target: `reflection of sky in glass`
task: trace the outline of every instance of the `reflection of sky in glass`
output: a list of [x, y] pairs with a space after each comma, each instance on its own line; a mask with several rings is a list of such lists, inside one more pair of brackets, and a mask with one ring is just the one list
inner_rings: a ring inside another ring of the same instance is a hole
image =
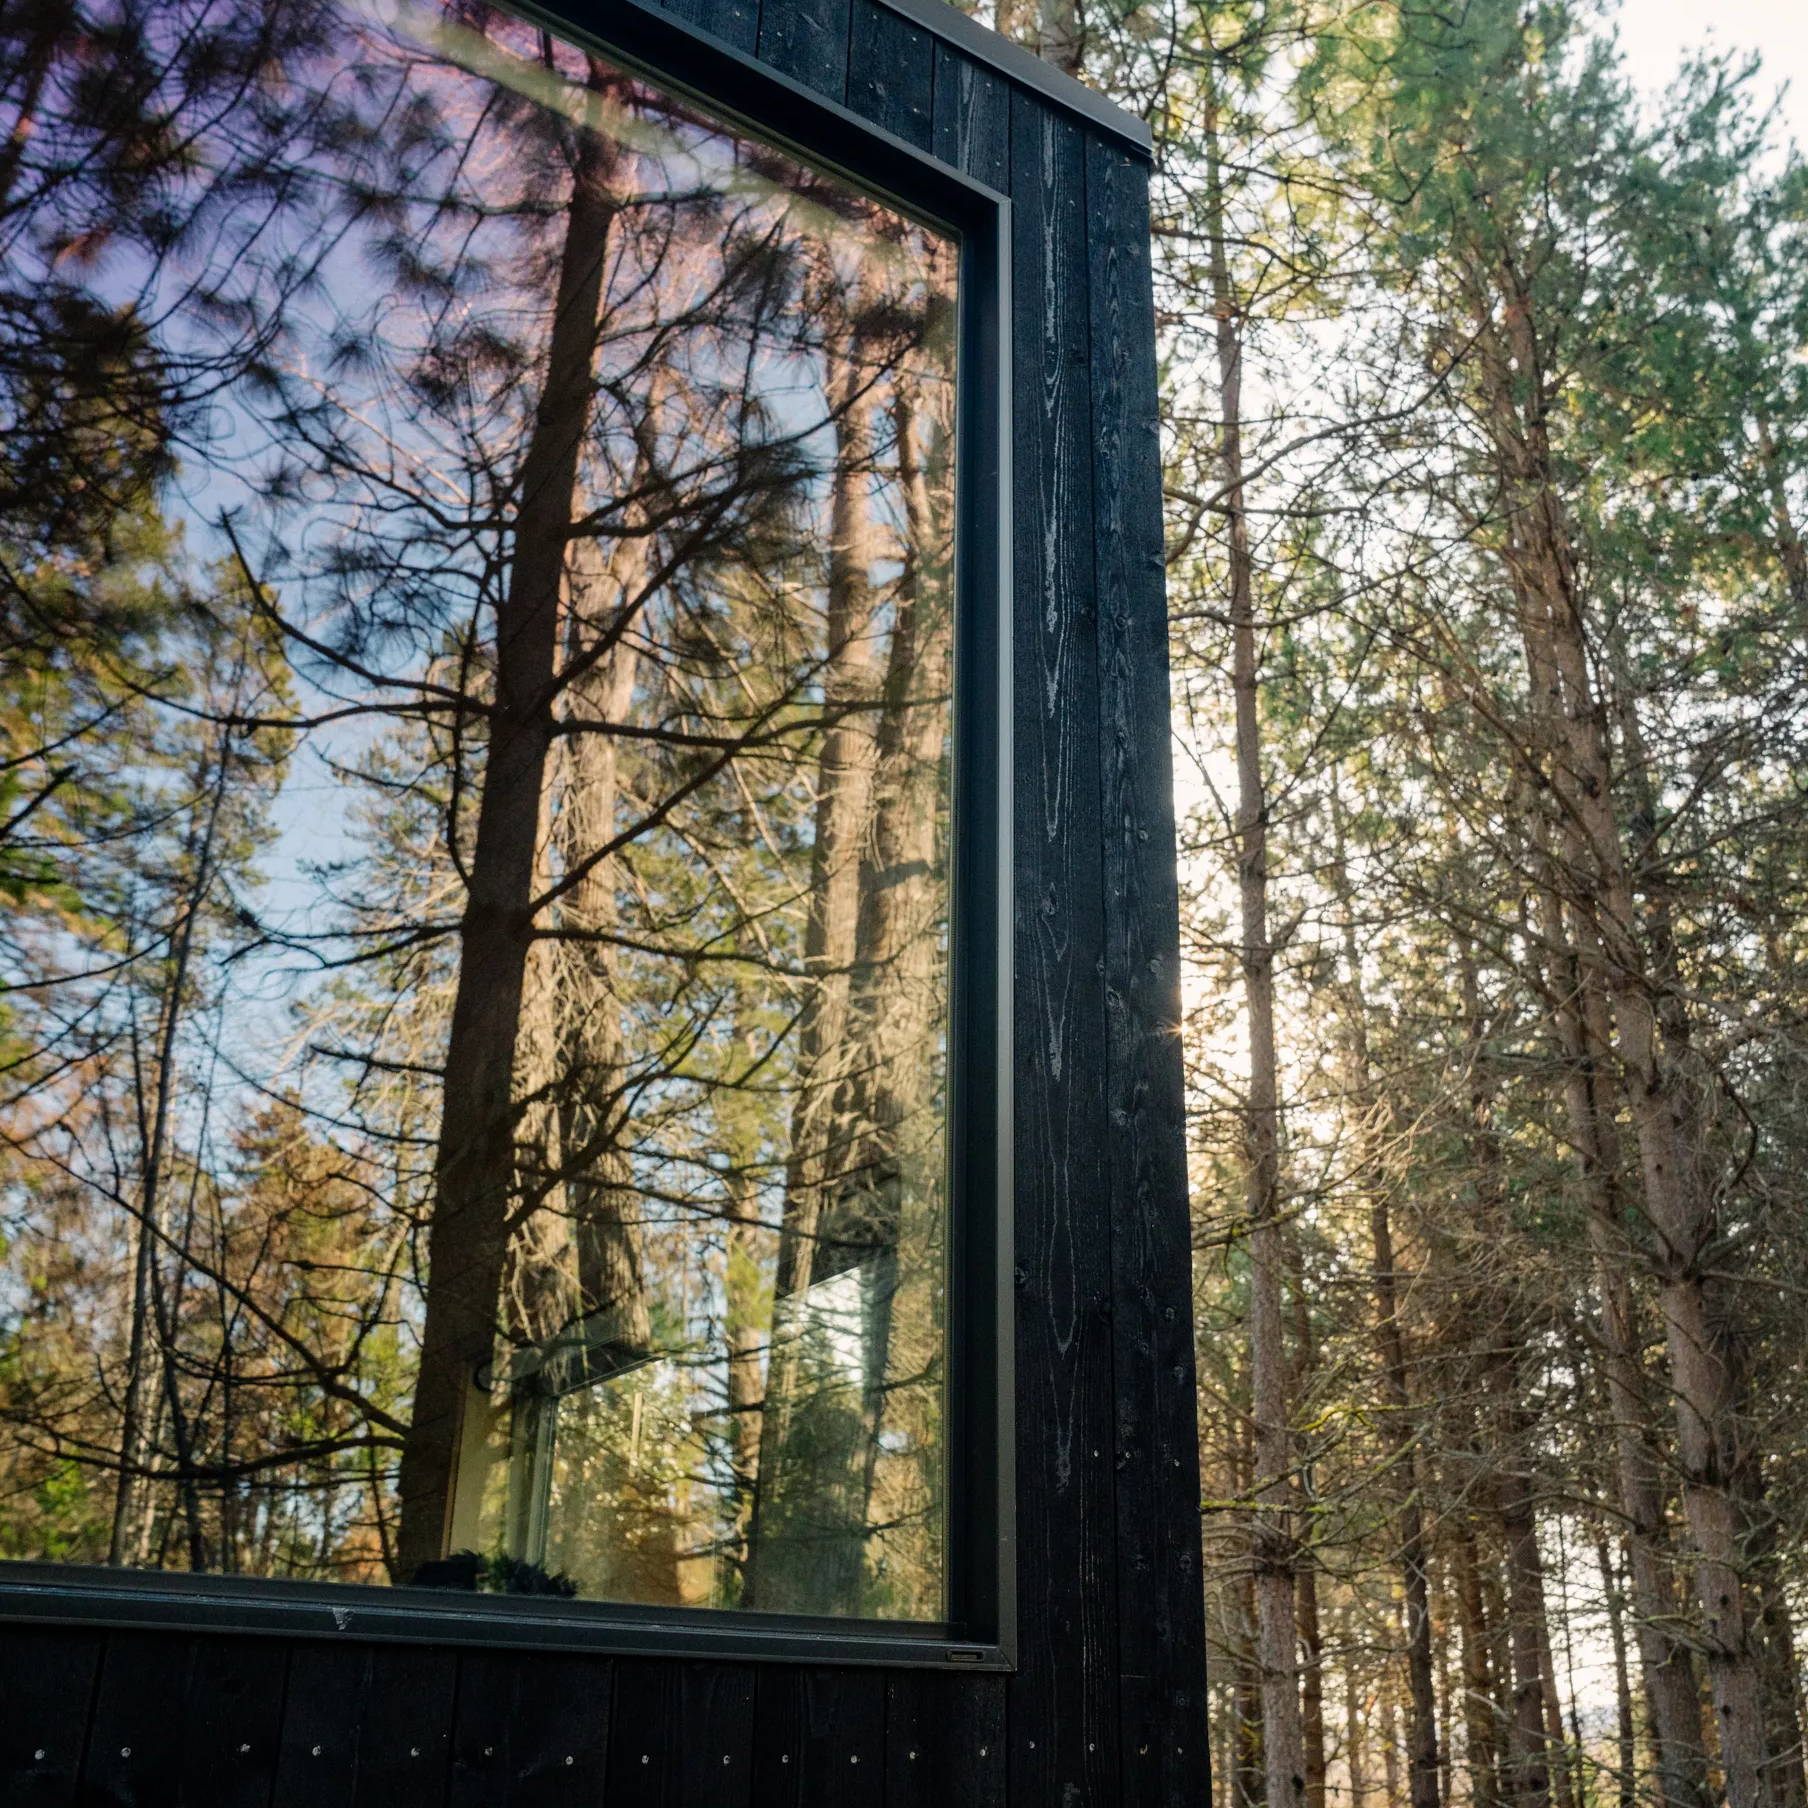
[[[679, 542], [750, 445], [791, 456], [792, 541], [764, 566], [737, 544], [653, 587], [627, 637], [656, 675], [628, 703], [635, 726], [821, 715], [829, 606], [825, 553], [841, 441], [830, 396], [833, 359], [822, 318], [761, 299], [761, 254], [783, 282], [835, 295], [846, 344], [881, 344], [861, 406], [876, 424], [864, 505], [875, 528], [863, 577], [875, 597], [863, 632], [878, 667], [898, 627], [911, 528], [884, 385], [917, 385], [926, 398], [921, 459], [937, 464], [938, 534], [947, 532], [952, 339], [891, 325], [861, 341], [848, 325], [856, 303], [927, 321], [952, 296], [952, 249], [930, 233], [778, 155], [736, 139], [518, 21], [492, 13], [486, 37], [429, 6], [372, 5], [271, 78], [288, 113], [269, 160], [281, 188], [226, 192], [159, 261], [121, 248], [87, 278], [98, 296], [143, 318], [178, 383], [201, 396], [175, 423], [176, 468], [160, 496], [188, 583], [205, 592], [257, 586], [285, 622], [297, 735], [256, 868], [229, 900], [253, 933], [209, 950], [216, 1007], [184, 1058], [213, 1081], [178, 1098], [176, 1140], [227, 1168], [232, 1131], [272, 1090], [300, 1098], [346, 1144], [393, 1131], [394, 1169], [422, 1197], [431, 1160], [431, 1106], [400, 1130], [365, 1119], [371, 1072], [346, 1054], [345, 962], [361, 922], [442, 930], [437, 984], [451, 971], [463, 894], [441, 841], [390, 895], [372, 859], [383, 792], [367, 769], [393, 757], [410, 780], [429, 770], [426, 735], [399, 705], [483, 688], [450, 669], [474, 645], [483, 664], [510, 568], [520, 466], [540, 395], [570, 182], [572, 123], [611, 146], [621, 222], [609, 237], [596, 387], [575, 502], [602, 527], [633, 526], [635, 462], [648, 456], [682, 500], [658, 543]], [[685, 872], [665, 888], [639, 871], [630, 927], [647, 945], [622, 953], [628, 1154], [642, 1202], [660, 1341], [660, 1407], [696, 1429], [694, 1486], [728, 1494], [725, 1343], [729, 1142], [711, 1087], [747, 1069], [763, 1116], [739, 1155], [751, 1189], [735, 1210], [763, 1223], [767, 1266], [787, 1188], [790, 1074], [816, 827], [811, 770], [822, 724], [789, 729], [696, 792], [698, 823], [740, 784], [762, 893], [754, 919], [770, 980], [706, 961], [751, 939], [729, 876], [708, 872], [682, 812], [647, 828], [635, 846]], [[188, 181], [198, 195], [248, 152], [224, 116], [198, 142]], [[718, 602], [741, 667], [718, 673], [688, 637]], [[941, 1135], [941, 1004], [920, 1064]], [[394, 1047], [356, 1020], [367, 1053], [425, 1061], [433, 1048]], [[649, 784], [673, 784], [677, 756], [645, 754]], [[851, 1272], [820, 1284], [818, 1304], [863, 1286]], [[403, 1337], [419, 1329], [420, 1301], [404, 1282]], [[932, 930], [937, 986], [944, 982], [945, 917]], [[856, 1369], [855, 1331], [842, 1332], [838, 1364]], [[683, 1058], [660, 1064], [677, 1030], [692, 1038]], [[664, 952], [659, 938], [704, 949], [696, 961]], [[404, 988], [396, 1014], [434, 1015]]]
[[[440, 628], [451, 632], [484, 605], [485, 546], [468, 521], [448, 536], [433, 514], [470, 515], [469, 448], [418, 408], [394, 407], [395, 373], [449, 324], [390, 293], [372, 250], [379, 229], [347, 217], [342, 184], [323, 177], [256, 218], [225, 218], [203, 251], [148, 267], [136, 256], [121, 257], [99, 288], [157, 323], [160, 346], [177, 360], [227, 363], [243, 325], [202, 320], [183, 302], [203, 285], [254, 309], [262, 326], [281, 325], [274, 361], [291, 392], [341, 415], [371, 467], [397, 489], [414, 488], [420, 505], [368, 489], [356, 498], [316, 475], [277, 500], [289, 447], [279, 409], [241, 381], [215, 386], [180, 434], [180, 465], [164, 496], [166, 515], [181, 528], [192, 568], [247, 566], [309, 634], [323, 634], [346, 609], [329, 573], [336, 539], [377, 528], [391, 542], [417, 541], [436, 582], [449, 593]], [[497, 15], [492, 38], [449, 20], [440, 9], [379, 1], [345, 7], [342, 61], [291, 72], [290, 80], [376, 123], [375, 103], [350, 99], [357, 81], [381, 80], [478, 114], [492, 91], [507, 90], [632, 148], [641, 196], [726, 195], [776, 240], [810, 237], [847, 277], [862, 263], [892, 264], [906, 282], [921, 283], [916, 244], [889, 243], [786, 183], [794, 171], [783, 161], [669, 107], [657, 117], [582, 90], [583, 55], [553, 39], [553, 70], [531, 60], [541, 49], [533, 28]], [[364, 839], [341, 777], [389, 730], [382, 716], [314, 725], [300, 741], [276, 806], [277, 843], [265, 854], [254, 910], [265, 929], [298, 945], [237, 968], [241, 1042], [258, 1026], [273, 1060], [284, 1039], [285, 1013], [269, 1008], [305, 995], [336, 869], [355, 861]], [[793, 439], [815, 467], [814, 497], [824, 504], [834, 455], [818, 364], [795, 348], [758, 340], [743, 348], [775, 440]], [[300, 715], [366, 704], [373, 693], [295, 646]], [[449, 189], [481, 202], [489, 186], [507, 183], [513, 139], [502, 130], [475, 133]], [[503, 292], [478, 304], [517, 331], [544, 332], [542, 295]], [[373, 662], [384, 678], [420, 677], [427, 665], [417, 626]], [[526, 389], [492, 400], [484, 424], [519, 438], [525, 424]], [[459, 248], [467, 263], [512, 256], [506, 229], [475, 230]], [[874, 566], [879, 583], [896, 577], [895, 560]], [[895, 497], [874, 497], [896, 526]], [[372, 362], [367, 372], [346, 356], [353, 347]], [[619, 259], [612, 290], [628, 283]]]

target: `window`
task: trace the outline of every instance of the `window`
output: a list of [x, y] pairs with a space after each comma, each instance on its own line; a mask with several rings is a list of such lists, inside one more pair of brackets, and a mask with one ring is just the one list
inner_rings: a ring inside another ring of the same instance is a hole
[[9, 208], [0, 330], [0, 617], [12, 649], [0, 674], [0, 1052], [0, 1556], [22, 1559], [908, 1622], [950, 1620], [950, 1334], [956, 403], [957, 239], [718, 121], [614, 62], [490, 6], [302, 0], [273, 12], [175, 0], [134, 33], [109, 15], [46, 36]]

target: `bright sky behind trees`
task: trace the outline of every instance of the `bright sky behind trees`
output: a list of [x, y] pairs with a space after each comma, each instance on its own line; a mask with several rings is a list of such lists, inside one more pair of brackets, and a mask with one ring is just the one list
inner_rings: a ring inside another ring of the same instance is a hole
[[1788, 84], [1783, 110], [1797, 139], [1808, 139], [1808, 11], [1796, 0], [1739, 0], [1731, 6], [1723, 0], [1626, 0], [1619, 17], [1620, 36], [1632, 72], [1643, 87], [1660, 90], [1672, 77], [1682, 55], [1701, 47], [1759, 51], [1764, 61], [1763, 87]]

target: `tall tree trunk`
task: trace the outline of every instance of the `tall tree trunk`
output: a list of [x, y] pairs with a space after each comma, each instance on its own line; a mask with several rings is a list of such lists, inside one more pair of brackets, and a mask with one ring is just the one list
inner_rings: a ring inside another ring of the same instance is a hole
[[819, 1361], [807, 1294], [812, 1286], [846, 1271], [849, 1249], [825, 1240], [824, 1222], [852, 1160], [849, 1131], [838, 1110], [848, 1072], [851, 989], [860, 936], [862, 853], [871, 828], [877, 744], [873, 707], [881, 686], [875, 643], [877, 525], [872, 514], [873, 402], [858, 283], [838, 300], [844, 316], [830, 361], [828, 390], [837, 443], [831, 491], [822, 697], [833, 718], [823, 734], [818, 763], [812, 878], [803, 956], [809, 994], [797, 1031], [796, 1096], [776, 1273], [772, 1337], [743, 1604], [781, 1612], [857, 1613], [865, 1550], [864, 1514], [856, 1512], [854, 1473], [834, 1452], [845, 1445], [849, 1402]]
[[[1657, 1243], [1655, 1260], [1699, 1604], [1730, 1808], [1770, 1808], [1769, 1758], [1750, 1607], [1742, 1577], [1734, 1455], [1738, 1407], [1720, 1328], [1734, 1321], [1709, 1258], [1717, 1227], [1712, 1185], [1705, 1170], [1703, 1075], [1672, 1033], [1682, 1002], [1649, 961], [1617, 811], [1605, 708], [1593, 670], [1570, 534], [1558, 493], [1542, 403], [1549, 386], [1531, 298], [1511, 275], [1503, 278], [1507, 343], [1483, 350], [1492, 400], [1490, 421], [1510, 504], [1503, 553], [1514, 584], [1553, 794], [1563, 818], [1565, 895], [1588, 921], [1597, 946], [1577, 951], [1612, 1008], [1614, 1043], [1638, 1140], [1645, 1206]], [[1523, 389], [1533, 398], [1523, 410], [1517, 397]]]
[[1243, 972], [1251, 1073], [1245, 1113], [1246, 1190], [1251, 1259], [1249, 1329], [1256, 1476], [1251, 1532], [1262, 1698], [1267, 1808], [1300, 1808], [1307, 1787], [1296, 1651], [1296, 1542], [1292, 1519], [1292, 1438], [1288, 1412], [1284, 1313], [1285, 1234], [1280, 1209], [1278, 1073], [1274, 1023], [1273, 951], [1268, 922], [1267, 810], [1262, 765], [1253, 561], [1243, 487], [1240, 321], [1230, 279], [1216, 121], [1207, 126], [1207, 196], [1221, 424], [1220, 448], [1227, 529], [1238, 799], [1235, 824]]
[[1545, 1678], [1543, 1664], [1545, 1606], [1542, 1565], [1530, 1477], [1526, 1471], [1529, 1422], [1519, 1398], [1517, 1354], [1504, 1350], [1497, 1352], [1488, 1372], [1502, 1461], [1496, 1480], [1496, 1496], [1506, 1553], [1508, 1626], [1512, 1669], [1512, 1716], [1509, 1726], [1508, 1790], [1515, 1808], [1543, 1808], [1551, 1801], [1551, 1757], [1547, 1734]]
[[1636, 1755], [1636, 1730], [1625, 1627], [1625, 1601], [1611, 1548], [1606, 1535], [1597, 1532], [1595, 1544], [1596, 1561], [1601, 1578], [1615, 1679], [1618, 1808], [1636, 1808], [1637, 1794]]
[[1298, 1635], [1301, 1654], [1301, 1709], [1306, 1782], [1306, 1808], [1328, 1808], [1328, 1772], [1324, 1692], [1324, 1639], [1320, 1617], [1317, 1567], [1312, 1561], [1302, 1561], [1298, 1575]]
[[[596, 858], [617, 836], [619, 736], [594, 730], [570, 735], [565, 753], [568, 773], [560, 827], [567, 871], [582, 874], [559, 901], [559, 927], [573, 938], [560, 943], [562, 978], [557, 1086], [565, 1195], [576, 1246], [578, 1309], [590, 1325], [593, 1357], [620, 1368], [650, 1354], [651, 1324], [643, 1273], [643, 1241], [626, 1144], [628, 1110], [622, 997], [616, 949], [618, 864], [613, 857]], [[631, 720], [640, 659], [627, 637], [651, 560], [651, 536], [637, 533], [617, 542], [607, 557], [594, 541], [573, 545], [569, 656], [578, 673], [568, 687], [571, 714], [582, 720], [624, 725]]]
[[851, 1005], [852, 1049], [845, 1115], [857, 1139], [832, 1235], [878, 1267], [872, 1302], [861, 1499], [862, 1521], [879, 1525], [888, 1572], [927, 1604], [942, 1575], [940, 1387], [944, 1327], [940, 1282], [947, 1260], [942, 1172], [945, 1147], [934, 1054], [946, 1020], [946, 974], [942, 959], [948, 897], [945, 874], [952, 639], [951, 539], [938, 504], [951, 448], [953, 388], [900, 375], [893, 382], [892, 418], [905, 537], [878, 724], [872, 831], [861, 874], [861, 907]]
[[1747, 1516], [1741, 1539], [1751, 1573], [1755, 1607], [1754, 1624], [1771, 1761], [1770, 1779], [1776, 1808], [1804, 1808], [1805, 1790], [1800, 1662], [1797, 1655], [1789, 1597], [1790, 1573], [1788, 1550], [1776, 1506], [1768, 1499], [1757, 1454], [1747, 1450], [1740, 1492]]
[[[1328, 1775], [1324, 1697], [1324, 1637], [1321, 1623], [1317, 1557], [1309, 1547], [1298, 1551], [1297, 1594], [1298, 1637], [1301, 1662], [1301, 1712], [1306, 1771], [1306, 1808], [1327, 1808]], [[1320, 1360], [1306, 1281], [1303, 1252], [1297, 1226], [1286, 1226], [1286, 1251], [1292, 1315], [1295, 1360], [1292, 1386], [1294, 1398], [1303, 1400], [1313, 1384]]]
[[[1545, 1732], [1554, 1798], [1558, 1808], [1576, 1808], [1576, 1789], [1562, 1707], [1562, 1699], [1556, 1674], [1547, 1595], [1537, 1621]], [[1567, 1583], [1563, 1593], [1567, 1600]]]
[[748, 1564], [747, 1541], [758, 1481], [760, 1417], [764, 1401], [764, 1372], [769, 1333], [763, 1308], [764, 1282], [762, 1248], [768, 1235], [760, 1221], [757, 1192], [744, 1159], [738, 1161], [726, 1177], [731, 1216], [725, 1233], [724, 1334], [727, 1351], [726, 1397], [729, 1416], [729, 1452], [734, 1484], [733, 1520], [736, 1556], [744, 1590]]
[[1367, 1770], [1367, 1734], [1365, 1705], [1353, 1663], [1345, 1662], [1345, 1720], [1346, 1764], [1352, 1808], [1364, 1808], [1369, 1789]]
[[[1481, 1344], [1477, 1357], [1486, 1398], [1489, 1441], [1495, 1454], [1492, 1495], [1499, 1522], [1505, 1569], [1504, 1635], [1506, 1661], [1496, 1668], [1497, 1683], [1511, 1691], [1505, 1730], [1504, 1791], [1513, 1808], [1546, 1808], [1552, 1798], [1542, 1655], [1545, 1612], [1543, 1574], [1531, 1480], [1531, 1425], [1522, 1394], [1525, 1325], [1507, 1288], [1485, 1279], [1468, 1290], [1467, 1308], [1479, 1320]], [[1503, 1160], [1492, 1113], [1496, 1079], [1487, 1048], [1487, 1026], [1473, 951], [1463, 943], [1459, 971], [1468, 1041], [1470, 1133], [1476, 1179], [1478, 1225], [1485, 1236], [1504, 1238], [1508, 1229]]]
[[1236, 1786], [1232, 1797], [1238, 1808], [1262, 1808], [1265, 1801], [1265, 1748], [1263, 1706], [1263, 1681], [1257, 1636], [1254, 1575], [1246, 1572], [1239, 1580], [1235, 1593], [1238, 1607], [1236, 1643], [1233, 1661], [1236, 1705], [1234, 1755]]
[[[1403, 1607], [1408, 1688], [1408, 1783], [1411, 1808], [1440, 1808], [1442, 1767], [1439, 1748], [1427, 1544], [1423, 1518], [1418, 1423], [1410, 1386], [1405, 1340], [1399, 1314], [1398, 1273], [1393, 1237], [1390, 1186], [1380, 1145], [1382, 1103], [1374, 1086], [1367, 1032], [1367, 1004], [1353, 911], [1343, 908], [1346, 1092], [1357, 1122], [1359, 1184], [1369, 1203], [1376, 1346], [1385, 1414], [1381, 1425], [1396, 1493], [1394, 1512]], [[1345, 835], [1341, 805], [1332, 793], [1337, 887], [1346, 892]]]
[[187, 1514], [191, 1569], [208, 1567], [193, 1458], [173, 1364], [173, 1329], [163, 1304], [160, 1246], [164, 1239], [164, 1183], [169, 1150], [170, 1118], [177, 1087], [178, 1044], [184, 1022], [199, 925], [216, 879], [215, 853], [231, 776], [232, 738], [223, 728], [193, 773], [197, 795], [205, 800], [186, 833], [182, 859], [188, 875], [171, 938], [169, 964], [148, 1074], [138, 1056], [134, 1029], [134, 1061], [140, 1165], [126, 1392], [121, 1429], [121, 1458], [109, 1543], [109, 1564], [140, 1566], [147, 1560], [153, 1508], [146, 1471], [154, 1451], [152, 1339], [163, 1409], [170, 1414]]
[[1409, 1698], [1409, 1798], [1412, 1808], [1439, 1808], [1440, 1757], [1438, 1747], [1427, 1551], [1420, 1500], [1420, 1480], [1403, 1333], [1400, 1328], [1396, 1262], [1386, 1181], [1380, 1178], [1372, 1188], [1370, 1214], [1377, 1341], [1381, 1359], [1383, 1399], [1387, 1409], [1385, 1428], [1400, 1492], [1396, 1521], [1405, 1627]]
[[1795, 522], [1788, 496], [1781, 452], [1771, 419], [1760, 411], [1756, 418], [1758, 448], [1766, 492], [1772, 506], [1776, 547], [1792, 604], [1797, 612], [1798, 624], [1808, 619], [1808, 549]]
[[[1636, 1628], [1660, 1801], [1668, 1808], [1709, 1808], [1705, 1753], [1701, 1744], [1698, 1687], [1691, 1650], [1679, 1633], [1682, 1616], [1673, 1575], [1662, 1470], [1644, 1390], [1642, 1340], [1633, 1290], [1615, 1089], [1610, 1071], [1612, 1034], [1607, 1000], [1597, 980], [1598, 964], [1578, 961], [1571, 938], [1589, 936], [1586, 921], [1572, 922], [1562, 903], [1559, 871], [1543, 821], [1533, 816], [1533, 833], [1541, 880], [1537, 897], [1548, 962], [1544, 986], [1563, 1070], [1566, 1117], [1587, 1213], [1587, 1231], [1599, 1311], [1600, 1361], [1612, 1428], [1615, 1478], [1627, 1535], [1633, 1582]], [[1552, 682], [1541, 655], [1536, 682]]]
[[1475, 1530], [1466, 1520], [1457, 1529], [1451, 1545], [1453, 1579], [1462, 1644], [1464, 1721], [1471, 1808], [1501, 1808], [1499, 1723], [1492, 1667], [1492, 1651]]
[[[520, 1013], [534, 926], [531, 920], [548, 750], [552, 741], [560, 619], [581, 446], [590, 418], [605, 255], [617, 204], [610, 184], [617, 153], [592, 133], [575, 133], [572, 190], [552, 311], [545, 374], [518, 481], [508, 588], [497, 610], [494, 688], [446, 1061], [434, 1207], [428, 1233], [426, 1301], [413, 1414], [401, 1457], [396, 1563], [403, 1580], [444, 1553], [457, 1491], [460, 1450], [477, 1377], [492, 1359], [498, 1324], [515, 1164], [513, 1092]], [[599, 59], [590, 60], [589, 84], [600, 91], [614, 79]]]

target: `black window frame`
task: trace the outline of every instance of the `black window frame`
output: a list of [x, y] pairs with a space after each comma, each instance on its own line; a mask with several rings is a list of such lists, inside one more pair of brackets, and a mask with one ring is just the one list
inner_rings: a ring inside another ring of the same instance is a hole
[[868, 1620], [453, 1593], [428, 1589], [127, 1570], [43, 1562], [0, 1562], [0, 1619], [624, 1655], [1010, 1671], [1015, 1668], [1012, 1091], [1011, 658], [1010, 199], [706, 32], [637, 0], [507, 0], [511, 10], [593, 50], [745, 134], [851, 183], [888, 205], [958, 239], [953, 869], [950, 909], [948, 1381], [945, 1448], [948, 1618], [933, 1622]]

